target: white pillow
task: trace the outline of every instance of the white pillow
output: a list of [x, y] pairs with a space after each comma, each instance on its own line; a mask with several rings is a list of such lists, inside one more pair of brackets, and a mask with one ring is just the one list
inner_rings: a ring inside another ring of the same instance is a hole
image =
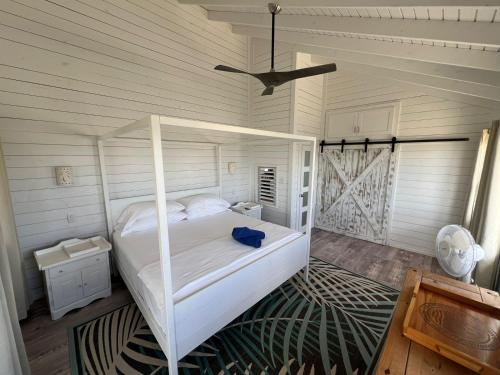
[[223, 206], [219, 206], [215, 205], [215, 206], [190, 209], [186, 210], [187, 214], [187, 219], [189, 220], [193, 219], [212, 215], [225, 211], [227, 211], [227, 208]]
[[186, 210], [191, 210], [195, 209], [208, 208], [216, 206], [218, 207], [229, 208], [230, 204], [225, 200], [213, 194], [198, 194], [190, 196], [176, 200], [180, 203], [185, 206]]
[[[122, 213], [117, 221], [115, 228], [121, 227], [132, 226], [137, 220], [149, 218], [156, 218], [156, 201], [146, 201], [144, 202], [139, 202], [130, 204]], [[183, 205], [175, 201], [170, 201], [170, 200], [166, 202], [167, 204], [167, 214], [183, 211], [184, 207]]]
[[[124, 227], [121, 232], [121, 236], [124, 237], [132, 233], [137, 232], [145, 231], [157, 228], [157, 216], [148, 216], [136, 220], [132, 223], [127, 223]], [[168, 224], [173, 224], [181, 221], [187, 218], [187, 214], [184, 212], [173, 212], [167, 214]]]

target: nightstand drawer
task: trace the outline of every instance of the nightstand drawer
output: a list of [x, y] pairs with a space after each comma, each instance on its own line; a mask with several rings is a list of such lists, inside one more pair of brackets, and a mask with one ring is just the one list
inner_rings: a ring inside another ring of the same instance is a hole
[[96, 264], [107, 262], [108, 258], [108, 253], [103, 253], [101, 254], [84, 258], [84, 259], [72, 261], [71, 263], [62, 264], [62, 265], [49, 269], [49, 275], [51, 279], [70, 274], [73, 272], [81, 270], [83, 268]]

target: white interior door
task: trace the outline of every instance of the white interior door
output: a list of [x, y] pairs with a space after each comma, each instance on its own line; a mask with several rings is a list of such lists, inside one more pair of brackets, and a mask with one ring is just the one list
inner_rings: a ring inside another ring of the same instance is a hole
[[312, 148], [311, 145], [301, 144], [298, 149], [298, 166], [299, 164], [298, 173], [298, 188], [297, 190], [298, 194], [296, 206], [295, 220], [296, 224], [295, 229], [304, 233], [306, 232], [307, 222], [307, 214], [310, 190], [309, 183], [310, 179], [312, 156], [311, 152]]

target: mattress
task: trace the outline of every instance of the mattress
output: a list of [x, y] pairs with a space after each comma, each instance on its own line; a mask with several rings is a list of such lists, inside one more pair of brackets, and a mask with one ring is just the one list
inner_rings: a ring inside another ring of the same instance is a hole
[[[173, 298], [175, 303], [268, 254], [278, 248], [300, 237], [301, 233], [288, 228], [236, 213], [229, 210], [222, 213], [169, 225], [169, 237], [173, 283]], [[122, 238], [120, 232], [114, 232], [115, 255], [121, 271], [132, 286], [152, 312], [156, 320], [160, 322], [161, 312], [164, 308], [163, 291], [157, 233], [155, 229], [131, 234]], [[231, 237], [232, 228], [245, 226], [266, 232], [266, 237], [262, 242], [261, 248], [256, 249], [240, 244]]]

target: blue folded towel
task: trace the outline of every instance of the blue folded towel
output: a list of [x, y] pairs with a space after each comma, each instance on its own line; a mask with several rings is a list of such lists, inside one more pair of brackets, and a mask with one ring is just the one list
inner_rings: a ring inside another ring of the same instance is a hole
[[257, 248], [261, 247], [261, 240], [265, 238], [265, 233], [261, 231], [251, 229], [247, 227], [234, 227], [232, 233], [232, 235], [235, 240], [243, 244]]

